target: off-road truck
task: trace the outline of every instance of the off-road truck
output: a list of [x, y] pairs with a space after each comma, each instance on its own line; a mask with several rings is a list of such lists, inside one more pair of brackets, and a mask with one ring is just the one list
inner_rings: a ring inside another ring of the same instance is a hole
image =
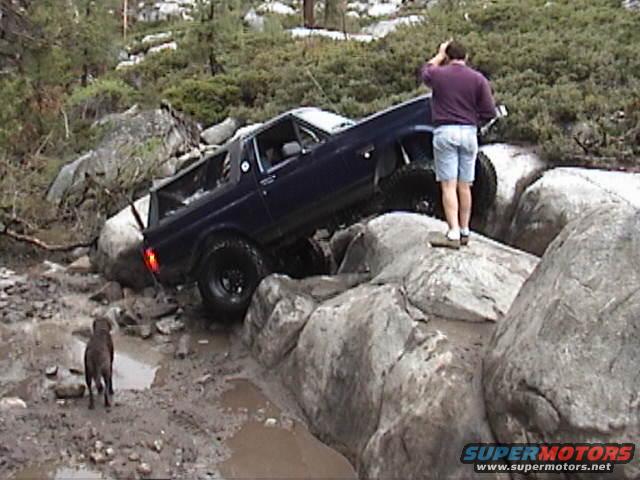
[[[313, 274], [327, 273], [323, 252], [311, 238], [318, 228], [332, 230], [362, 215], [393, 210], [410, 210], [438, 216], [440, 209], [440, 196], [433, 165], [430, 96], [424, 95], [357, 121], [321, 109], [308, 107], [291, 110], [244, 134], [238, 134], [223, 147], [152, 189], [148, 225], [144, 232], [144, 262], [161, 282], [183, 282], [196, 280], [205, 304], [219, 313], [237, 315], [245, 311], [260, 280], [271, 271]], [[490, 159], [479, 153], [473, 190], [475, 214], [486, 211], [496, 195], [496, 175]]]

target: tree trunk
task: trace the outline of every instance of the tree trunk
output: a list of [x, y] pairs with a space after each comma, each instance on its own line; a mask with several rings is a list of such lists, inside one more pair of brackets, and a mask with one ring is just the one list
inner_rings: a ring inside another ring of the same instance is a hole
[[309, 28], [315, 28], [315, 21], [314, 8], [315, 0], [303, 0], [303, 17], [304, 27]]
[[325, 7], [324, 18], [325, 28], [340, 28], [340, 0], [325, 0]]

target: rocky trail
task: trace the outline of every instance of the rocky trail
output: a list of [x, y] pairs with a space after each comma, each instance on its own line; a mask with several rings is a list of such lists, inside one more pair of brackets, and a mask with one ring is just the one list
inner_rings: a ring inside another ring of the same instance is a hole
[[[0, 268], [0, 423], [0, 477], [16, 479], [208, 478], [357, 478], [353, 469], [343, 456], [323, 444], [309, 433], [296, 406], [270, 372], [256, 364], [238, 338], [238, 327], [211, 326], [190, 289], [159, 294], [151, 288], [138, 295], [106, 285], [100, 276], [46, 262], [18, 273], [6, 268]], [[113, 407], [106, 411], [101, 396], [96, 397], [96, 410], [89, 410], [87, 394], [75, 399], [84, 392], [83, 354], [93, 318], [103, 315], [121, 324], [113, 334], [115, 347]], [[91, 300], [93, 292], [102, 289], [102, 294]]]

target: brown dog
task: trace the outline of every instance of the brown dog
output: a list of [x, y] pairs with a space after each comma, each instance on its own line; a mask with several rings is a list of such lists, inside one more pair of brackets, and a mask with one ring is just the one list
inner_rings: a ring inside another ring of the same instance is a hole
[[[112, 338], [110, 333], [111, 329], [111, 324], [107, 319], [99, 318], [93, 322], [93, 333], [86, 347], [84, 356], [85, 376], [90, 398], [89, 409], [94, 409], [94, 401], [92, 387], [92, 380], [95, 381], [98, 393], [102, 393], [104, 388], [104, 395], [105, 407], [110, 407], [109, 394], [113, 396], [112, 375], [112, 369], [114, 354]], [[101, 379], [105, 381], [103, 386]]]

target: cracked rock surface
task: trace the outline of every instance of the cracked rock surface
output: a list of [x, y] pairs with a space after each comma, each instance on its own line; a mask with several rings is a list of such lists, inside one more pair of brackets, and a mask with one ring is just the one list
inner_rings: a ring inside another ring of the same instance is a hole
[[[485, 359], [483, 380], [489, 420], [499, 442], [640, 442], [640, 396], [638, 392], [640, 348], [640, 212], [630, 206], [602, 206], [568, 225], [550, 246], [536, 270], [524, 285], [506, 317], [499, 323]], [[635, 458], [630, 464], [615, 466], [615, 479], [640, 478], [640, 462]]]
[[379, 217], [362, 225], [351, 239], [337, 277], [314, 277], [299, 282], [277, 274], [267, 278], [260, 284], [245, 320], [243, 339], [261, 364], [277, 370], [283, 382], [294, 395], [315, 433], [349, 457], [362, 478], [474, 478], [472, 467], [459, 463], [459, 456], [465, 443], [495, 441], [486, 418], [479, 374], [484, 345], [504, 315], [521, 286], [536, 265], [537, 258], [474, 235], [470, 247], [456, 251], [430, 248], [429, 237], [446, 229], [443, 223], [420, 215], [395, 213]]

